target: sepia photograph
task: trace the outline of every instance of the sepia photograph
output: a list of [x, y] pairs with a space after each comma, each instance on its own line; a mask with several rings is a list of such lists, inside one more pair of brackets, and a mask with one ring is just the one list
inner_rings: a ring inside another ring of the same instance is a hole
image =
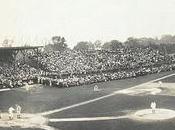
[[175, 130], [175, 0], [0, 0], [0, 130]]

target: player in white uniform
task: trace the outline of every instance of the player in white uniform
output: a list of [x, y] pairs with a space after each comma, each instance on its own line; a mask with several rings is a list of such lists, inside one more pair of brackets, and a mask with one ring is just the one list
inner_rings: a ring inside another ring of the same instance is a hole
[[152, 113], [154, 114], [156, 111], [156, 103], [155, 102], [151, 102]]
[[13, 112], [16, 110], [12, 107], [11, 106], [8, 110], [9, 115], [9, 119], [12, 120], [13, 118]]
[[21, 108], [22, 110], [21, 105], [20, 107], [17, 103], [16, 106], [16, 108], [17, 118], [21, 118]]
[[29, 84], [27, 82], [25, 86], [26, 91], [29, 91]]
[[49, 79], [49, 86], [52, 86], [52, 81], [53, 80]]
[[162, 87], [162, 81], [157, 82], [159, 83], [159, 87]]
[[99, 91], [99, 89], [97, 85], [94, 86], [94, 91]]

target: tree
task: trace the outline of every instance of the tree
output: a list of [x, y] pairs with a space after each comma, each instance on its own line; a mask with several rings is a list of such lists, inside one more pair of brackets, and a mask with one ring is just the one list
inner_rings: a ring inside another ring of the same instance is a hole
[[112, 40], [112, 41], [104, 43], [102, 47], [104, 50], [109, 50], [116, 51], [118, 49], [122, 48], [123, 46], [121, 42], [117, 40]]
[[80, 41], [82, 42], [78, 42], [76, 46], [74, 46], [74, 50], [94, 50], [95, 47], [93, 46], [95, 45], [90, 42], [86, 41]]
[[139, 40], [135, 38], [131, 37], [130, 37], [125, 41], [124, 45], [125, 43], [125, 46], [130, 48], [139, 47], [140, 45], [139, 44]]
[[169, 35], [162, 35], [161, 39], [159, 40], [160, 42], [160, 44], [175, 44], [175, 36]]
[[52, 38], [53, 46], [54, 47], [53, 50], [58, 51], [64, 51], [67, 47], [66, 41], [64, 37], [57, 36], [53, 36]]
[[145, 38], [141, 38], [137, 39], [140, 47], [150, 47], [156, 49], [158, 47], [157, 43], [158, 45], [158, 40], [157, 39], [149, 38], [143, 37]]
[[49, 43], [49, 44], [45, 46], [45, 50], [48, 51], [60, 51], [61, 52], [67, 49], [67, 46], [65, 38], [60, 36], [53, 36], [52, 39], [51, 38], [53, 44]]
[[101, 50], [102, 46], [102, 44], [100, 40], [98, 40], [94, 42], [94, 46], [95, 50]]

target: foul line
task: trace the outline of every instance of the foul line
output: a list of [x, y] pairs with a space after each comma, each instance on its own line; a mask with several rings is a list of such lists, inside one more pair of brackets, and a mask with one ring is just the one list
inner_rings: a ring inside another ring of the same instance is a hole
[[62, 118], [58, 119], [60, 118], [56, 119], [49, 119], [49, 122], [75, 122], [90, 121], [100, 121], [109, 120], [113, 120], [127, 118], [127, 116], [122, 116], [114, 117], [116, 116], [112, 116], [110, 117], [90, 117], [76, 118]]
[[8, 88], [5, 88], [7, 89], [0, 89], [0, 92], [4, 91], [8, 91], [12, 89]]
[[86, 101], [72, 105], [58, 109], [53, 110], [41, 113], [38, 113], [43, 116], [51, 114], [58, 112], [59, 112], [69, 109], [73, 108], [87, 104], [100, 100], [106, 98], [116, 95], [115, 93], [113, 93], [103, 96], [101, 96], [101, 97]]
[[[59, 112], [73, 108], [88, 104], [94, 102], [107, 98], [115, 95], [120, 94], [121, 90], [117, 90], [119, 91], [114, 91], [114, 92], [107, 95], [103, 96], [93, 99], [82, 102], [75, 104], [65, 107], [57, 109], [44, 112], [40, 113], [37, 114], [44, 116]], [[131, 89], [142, 86], [143, 85], [153, 82], [160, 80], [165, 78], [170, 77], [174, 75], [175, 75], [175, 73], [171, 74], [170, 74], [157, 79], [151, 80], [145, 83], [140, 84], [126, 89], [127, 91], [127, 89]], [[125, 90], [124, 88], [123, 90]]]

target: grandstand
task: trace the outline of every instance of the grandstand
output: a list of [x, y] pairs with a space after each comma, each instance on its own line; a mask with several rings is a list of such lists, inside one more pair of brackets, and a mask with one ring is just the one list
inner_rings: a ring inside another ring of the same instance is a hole
[[24, 46], [20, 47], [0, 47], [0, 61], [7, 62], [5, 61], [9, 61], [11, 62], [16, 59], [17, 54], [18, 54], [20, 51], [24, 58], [25, 56], [26, 53], [24, 53], [28, 50], [31, 50], [37, 53], [35, 54], [38, 54], [39, 47], [40, 48], [44, 47], [42, 46], [36, 46], [35, 47], [33, 46], [34, 47], [30, 46], [27, 47]]

